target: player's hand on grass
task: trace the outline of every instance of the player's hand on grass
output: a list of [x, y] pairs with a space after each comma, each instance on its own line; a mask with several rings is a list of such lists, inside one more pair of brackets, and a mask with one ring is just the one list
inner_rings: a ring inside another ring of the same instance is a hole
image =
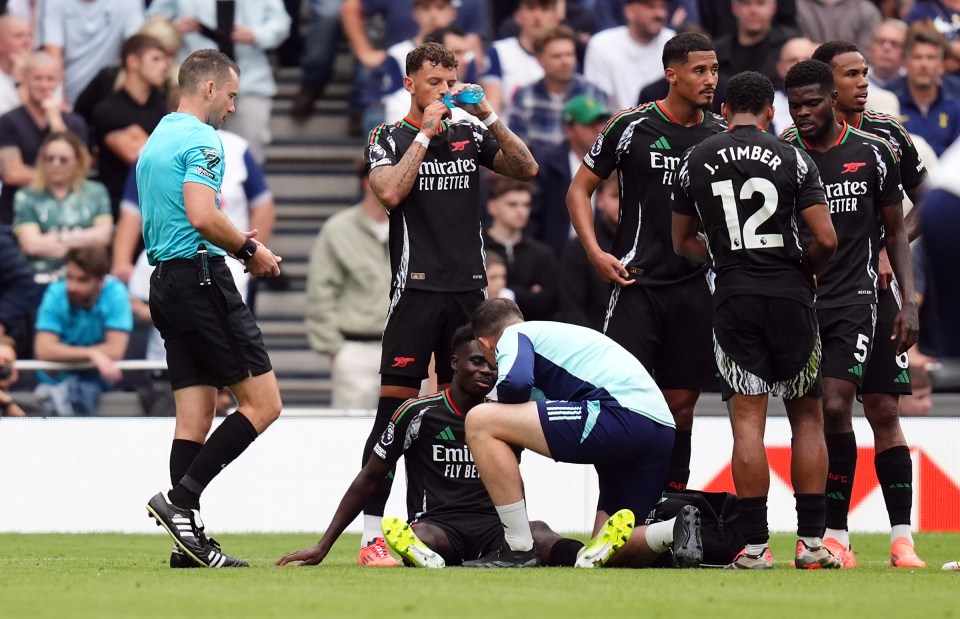
[[310, 566], [320, 564], [326, 556], [327, 552], [319, 547], [319, 545], [314, 546], [284, 556], [275, 562], [275, 566], [283, 566], [292, 563], [298, 562], [298, 566]]
[[916, 302], [904, 302], [895, 319], [894, 329], [891, 339], [898, 342], [898, 354], [906, 353], [917, 341], [919, 329], [918, 308]]
[[635, 280], [628, 280], [628, 271], [615, 256], [602, 251], [590, 256], [590, 260], [597, 272], [604, 281], [610, 283], [615, 283], [621, 286], [627, 286], [635, 283]]
[[878, 284], [880, 290], [886, 290], [893, 278], [894, 274], [885, 248], [881, 248], [879, 253], [878, 272]]

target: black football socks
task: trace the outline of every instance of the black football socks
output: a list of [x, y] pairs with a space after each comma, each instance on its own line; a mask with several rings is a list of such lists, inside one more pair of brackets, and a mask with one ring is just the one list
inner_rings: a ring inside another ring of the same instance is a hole
[[857, 459], [857, 448], [855, 435], [852, 431], [847, 433], [825, 434], [828, 457], [828, 472], [825, 489], [826, 501], [826, 528], [841, 530], [847, 530], [847, 520], [854, 481]]
[[181, 508], [199, 509], [199, 498], [203, 491], [213, 478], [242, 453], [258, 436], [256, 429], [242, 411], [238, 410], [226, 418], [207, 440], [180, 481], [168, 494], [170, 501]]

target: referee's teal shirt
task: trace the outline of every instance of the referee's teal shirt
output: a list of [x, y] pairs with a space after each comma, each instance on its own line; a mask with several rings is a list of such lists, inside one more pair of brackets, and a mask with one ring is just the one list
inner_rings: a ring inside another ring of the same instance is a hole
[[164, 117], [150, 136], [141, 152], [137, 163], [136, 174], [143, 224], [143, 236], [150, 265], [174, 259], [191, 258], [196, 255], [198, 244], [205, 243], [210, 256], [226, 255], [225, 251], [206, 240], [190, 223], [186, 213], [183, 192], [183, 183], [192, 182], [208, 185], [217, 192], [216, 203], [220, 207], [220, 188], [225, 167], [222, 142], [215, 129], [190, 114], [175, 112]]

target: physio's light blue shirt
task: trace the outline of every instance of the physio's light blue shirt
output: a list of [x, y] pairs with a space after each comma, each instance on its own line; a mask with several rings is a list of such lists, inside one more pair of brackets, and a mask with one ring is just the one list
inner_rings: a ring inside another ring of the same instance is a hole
[[143, 224], [143, 235], [149, 261], [152, 265], [172, 259], [190, 258], [196, 255], [198, 244], [205, 243], [210, 256], [225, 255], [225, 251], [204, 239], [188, 220], [184, 202], [183, 185], [188, 182], [204, 184], [217, 191], [217, 208], [220, 200], [219, 192], [225, 168], [222, 143], [215, 129], [189, 114], [175, 112], [164, 117], [149, 138], [141, 152], [137, 163], [136, 174]]
[[674, 428], [675, 423], [660, 390], [650, 375], [633, 355], [605, 335], [584, 327], [556, 322], [535, 321], [515, 324], [506, 328], [497, 345], [498, 380], [496, 393], [499, 401], [506, 403], [528, 402], [535, 391], [542, 392], [545, 399], [580, 402], [613, 398], [622, 407], [649, 418], [662, 425]]

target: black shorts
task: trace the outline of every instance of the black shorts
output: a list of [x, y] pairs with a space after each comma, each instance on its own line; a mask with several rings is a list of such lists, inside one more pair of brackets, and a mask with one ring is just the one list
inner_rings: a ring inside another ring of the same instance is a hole
[[402, 376], [421, 380], [427, 377], [431, 354], [435, 356], [435, 368], [439, 384], [451, 382], [453, 373], [451, 363], [452, 351], [450, 347], [453, 335], [457, 328], [469, 323], [473, 312], [485, 297], [483, 290], [460, 292], [435, 292], [412, 289], [404, 289], [391, 292], [391, 303], [383, 336], [383, 345], [380, 371], [381, 375]]
[[912, 393], [908, 353], [897, 354], [897, 341], [891, 340], [896, 316], [900, 309], [900, 301], [899, 292], [894, 283], [885, 290], [878, 290], [877, 319], [874, 340], [873, 351], [866, 367], [866, 371], [860, 391], [861, 394], [891, 394], [906, 395]]
[[473, 514], [446, 518], [442, 516], [434, 517], [429, 515], [409, 522], [415, 531], [418, 524], [428, 524], [439, 528], [444, 531], [450, 544], [450, 549], [436, 549], [441, 555], [448, 566], [459, 565], [466, 561], [480, 558], [501, 547], [504, 540], [503, 524], [495, 511], [491, 511], [489, 515]]
[[876, 306], [872, 304], [864, 304], [832, 308], [818, 309], [816, 313], [820, 334], [822, 350], [821, 373], [824, 377], [846, 380], [859, 386], [863, 384], [864, 377], [874, 343], [873, 337], [876, 321]]
[[716, 361], [723, 381], [722, 391], [723, 399], [727, 401], [733, 394], [756, 395], [768, 393], [787, 399], [795, 399], [808, 394], [820, 395], [822, 389], [819, 371], [821, 349], [815, 310], [798, 302], [787, 299], [754, 295], [739, 295], [728, 298], [714, 311], [714, 334]]
[[166, 350], [170, 384], [174, 390], [195, 385], [210, 385], [219, 388], [236, 383], [245, 378], [264, 374], [273, 369], [264, 345], [261, 333], [250, 310], [243, 302], [223, 257], [210, 258], [211, 286], [200, 286], [198, 268], [193, 259], [173, 260], [158, 265], [151, 276], [149, 305], [153, 322], [163, 338]]
[[711, 296], [705, 277], [696, 277], [688, 281], [661, 287], [642, 286], [638, 284], [624, 287], [614, 286], [607, 310], [604, 333], [634, 355], [651, 375], [661, 389], [703, 389], [713, 385], [716, 372], [711, 340], [712, 309]]

